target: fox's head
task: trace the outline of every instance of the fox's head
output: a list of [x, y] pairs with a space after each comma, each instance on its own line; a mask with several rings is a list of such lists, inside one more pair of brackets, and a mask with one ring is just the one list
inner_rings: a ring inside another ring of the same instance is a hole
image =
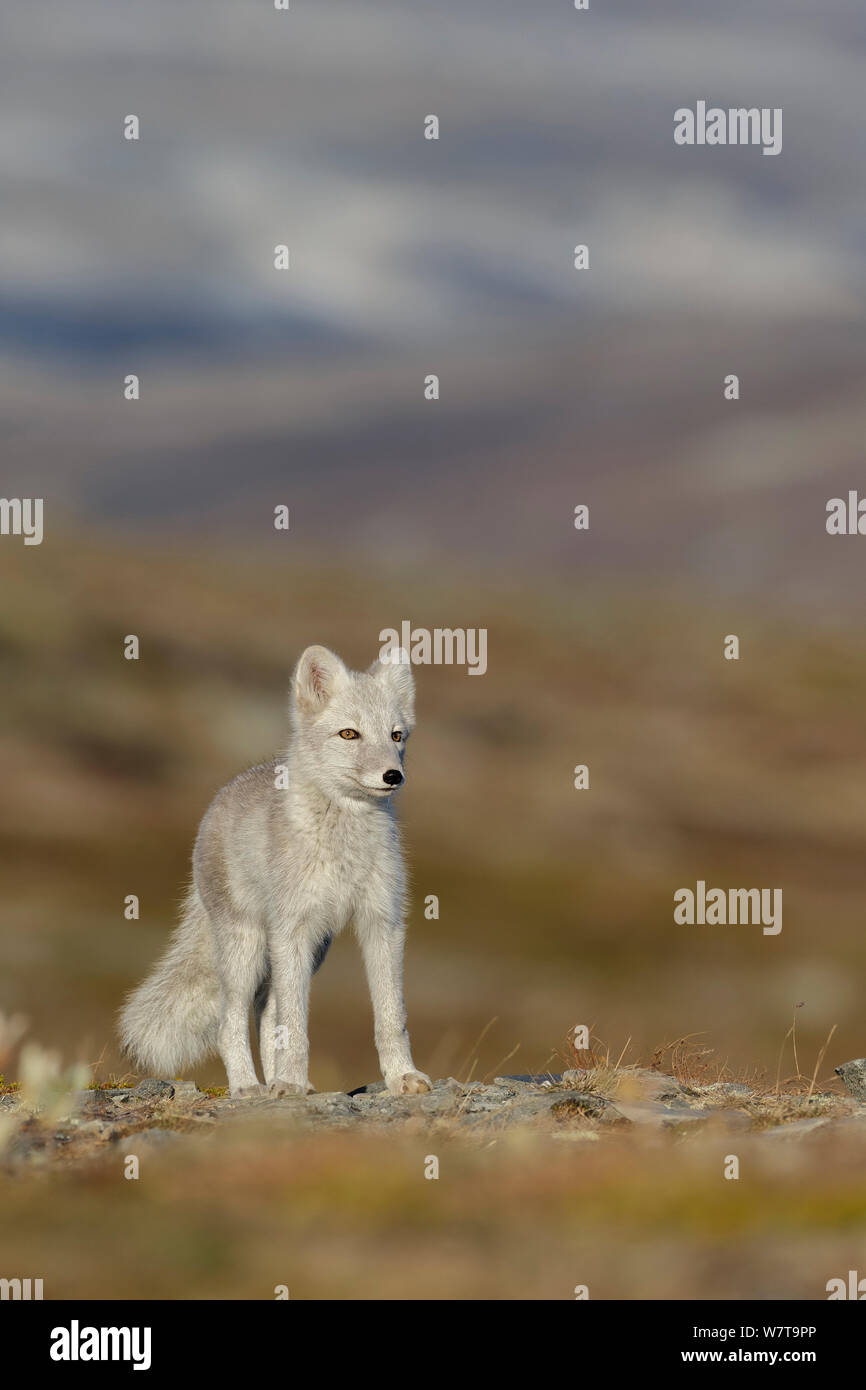
[[311, 646], [304, 651], [294, 671], [291, 686], [291, 713], [294, 738], [292, 756], [298, 760], [306, 779], [314, 782], [327, 797], [386, 802], [405, 780], [403, 766], [406, 742], [414, 724], [414, 681], [408, 656], [402, 648], [393, 652], [389, 661], [376, 660], [366, 673], [350, 671], [336, 655], [323, 646]]

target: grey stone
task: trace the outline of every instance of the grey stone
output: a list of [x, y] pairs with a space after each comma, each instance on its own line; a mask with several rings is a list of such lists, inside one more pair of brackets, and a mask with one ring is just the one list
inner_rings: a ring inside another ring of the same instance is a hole
[[510, 1124], [519, 1125], [533, 1122], [537, 1117], [550, 1115], [552, 1105], [563, 1099], [562, 1093], [540, 1088], [526, 1095], [519, 1093], [508, 1103], [500, 1108], [500, 1113], [507, 1114]]
[[345, 1092], [335, 1092], [331, 1093], [314, 1093], [307, 1097], [307, 1104], [311, 1111], [332, 1116], [340, 1114], [349, 1115], [355, 1113], [355, 1106], [352, 1099]]
[[94, 1089], [72, 1092], [70, 1100], [78, 1109], [107, 1102], [126, 1102], [133, 1096], [133, 1091], [129, 1088]]
[[[79, 1093], [78, 1116], [53, 1116], [57, 1137], [53, 1144], [39, 1146], [38, 1133], [19, 1135], [11, 1151], [12, 1161], [43, 1162], [62, 1152], [70, 1135], [82, 1136], [81, 1155], [88, 1158], [114, 1144], [131, 1153], [174, 1143], [188, 1135], [147, 1119], [148, 1129], [129, 1136], [129, 1119], [148, 1115], [150, 1105], [171, 1097], [182, 1114], [187, 1106], [224, 1124], [242, 1123], [248, 1118], [290, 1132], [360, 1132], [394, 1127], [407, 1132], [441, 1127], [472, 1142], [489, 1143], [510, 1132], [534, 1129], [548, 1139], [609, 1141], [609, 1129], [636, 1124], [680, 1140], [708, 1125], [718, 1134], [744, 1132], [780, 1119], [783, 1123], [757, 1131], [771, 1146], [788, 1137], [793, 1141], [826, 1126], [835, 1134], [844, 1123], [851, 1138], [866, 1137], [866, 1105], [844, 1094], [785, 1095], [780, 1106], [772, 1095], [757, 1098], [745, 1083], [718, 1082], [708, 1086], [681, 1086], [675, 1078], [648, 1069], [625, 1068], [597, 1073], [575, 1068], [560, 1075], [497, 1076], [492, 1082], [436, 1078], [429, 1092], [407, 1097], [390, 1095], [380, 1080], [347, 1093], [340, 1091], [278, 1097], [266, 1094], [248, 1098], [208, 1098], [192, 1083], [146, 1078], [138, 1087]], [[592, 1086], [603, 1082], [603, 1094]]]
[[135, 1087], [131, 1094], [132, 1099], [173, 1099], [175, 1094], [175, 1088], [172, 1083], [156, 1078], [145, 1078]]
[[559, 1093], [552, 1103], [548, 1102], [548, 1109], [551, 1117], [561, 1122], [582, 1119], [591, 1119], [607, 1125], [629, 1123], [628, 1118], [620, 1109], [605, 1098], [594, 1093], [580, 1092], [571, 1092], [564, 1094]]
[[374, 1108], [373, 1113], [374, 1119], [389, 1122], [408, 1118], [416, 1112], [414, 1107], [409, 1103], [409, 1098], [389, 1096], [385, 1100]]
[[540, 1073], [538, 1074], [518, 1074], [496, 1078], [496, 1082], [519, 1082], [547, 1086], [558, 1084], [564, 1079], [564, 1074]]
[[845, 1063], [834, 1069], [840, 1077], [848, 1092], [856, 1099], [860, 1101], [866, 1101], [866, 1059], [857, 1059]]
[[755, 1097], [751, 1087], [743, 1083], [721, 1082], [716, 1082], [706, 1086], [698, 1086], [692, 1089], [703, 1105], [713, 1108], [719, 1108], [732, 1104], [740, 1104]]
[[87, 1091], [78, 1091], [78, 1095], [91, 1101], [110, 1101], [114, 1104], [121, 1105], [125, 1102], [135, 1098], [135, 1092], [131, 1086], [111, 1086], [104, 1088], [95, 1089]]
[[511, 1098], [511, 1093], [503, 1086], [492, 1086], [479, 1083], [468, 1088], [466, 1102], [463, 1108], [466, 1114], [483, 1112], [497, 1109]]
[[426, 1114], [435, 1114], [454, 1113], [462, 1106], [464, 1097], [462, 1087], [443, 1087], [436, 1087], [430, 1092], [422, 1096], [420, 1100], [420, 1110]]
[[681, 1128], [699, 1124], [710, 1117], [710, 1112], [698, 1109], [676, 1109], [655, 1101], [622, 1101], [617, 1098], [616, 1105], [621, 1114], [634, 1123], [652, 1125], [662, 1128]]

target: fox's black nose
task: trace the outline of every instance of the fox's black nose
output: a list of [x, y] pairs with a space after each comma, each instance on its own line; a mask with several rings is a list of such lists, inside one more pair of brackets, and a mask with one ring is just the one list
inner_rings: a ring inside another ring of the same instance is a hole
[[399, 786], [403, 780], [403, 775], [398, 769], [391, 769], [383, 773], [383, 780], [387, 785], [394, 786]]

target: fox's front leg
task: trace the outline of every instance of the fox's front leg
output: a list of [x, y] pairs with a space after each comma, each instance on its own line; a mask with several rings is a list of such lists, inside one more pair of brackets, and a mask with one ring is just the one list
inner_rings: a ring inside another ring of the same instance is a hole
[[390, 910], [378, 910], [369, 906], [356, 914], [356, 927], [362, 951], [374, 1013], [374, 1035], [382, 1074], [390, 1093], [396, 1095], [417, 1094], [431, 1089], [431, 1078], [416, 1070], [412, 1059], [402, 989], [402, 968], [405, 931], [400, 912]]
[[309, 994], [313, 968], [313, 952], [301, 933], [281, 933], [269, 942], [271, 969], [271, 1006], [266, 1008], [267, 1026], [273, 1028], [273, 1042], [269, 1038], [266, 1045], [273, 1056], [273, 1075], [268, 1088], [273, 1095], [308, 1094], [314, 1090], [308, 1078], [309, 1054], [308, 1027]]

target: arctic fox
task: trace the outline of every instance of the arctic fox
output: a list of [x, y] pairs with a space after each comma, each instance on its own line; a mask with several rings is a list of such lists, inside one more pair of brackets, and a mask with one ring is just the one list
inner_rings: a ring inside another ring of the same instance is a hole
[[[120, 1016], [123, 1048], [151, 1073], [173, 1075], [216, 1049], [224, 1062], [232, 1096], [308, 1094], [308, 1002], [311, 977], [321, 964], [335, 934], [352, 920], [360, 942], [373, 1005], [375, 1037], [383, 1078], [392, 1095], [429, 1091], [430, 1079], [416, 1070], [411, 1055], [402, 993], [405, 875], [391, 797], [404, 781], [404, 747], [414, 724], [414, 683], [408, 657], [401, 648], [363, 673], [350, 672], [336, 655], [320, 645], [305, 649], [292, 675], [290, 700], [291, 738], [287, 756], [246, 771], [218, 792], [201, 822], [193, 855], [193, 879], [180, 925], [153, 973], [128, 997]], [[265, 1086], [257, 1078], [249, 1041], [249, 1007], [253, 1003]]]

